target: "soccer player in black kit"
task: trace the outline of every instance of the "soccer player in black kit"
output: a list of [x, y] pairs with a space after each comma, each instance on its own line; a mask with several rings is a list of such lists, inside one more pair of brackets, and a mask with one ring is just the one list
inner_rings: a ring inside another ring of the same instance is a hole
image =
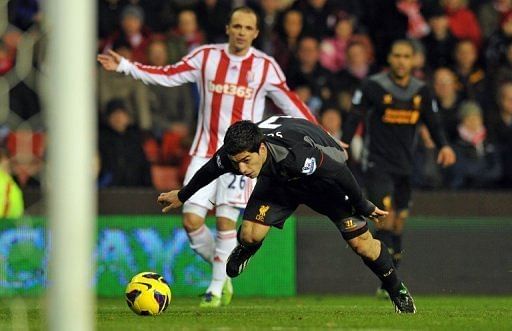
[[393, 264], [392, 258], [384, 244], [374, 239], [368, 230], [366, 218], [377, 221], [388, 214], [364, 198], [361, 190], [346, 164], [346, 153], [337, 141], [319, 127], [305, 120], [283, 116], [274, 116], [258, 124], [247, 121], [241, 121], [234, 124], [227, 131], [223, 145], [208, 162], [199, 170], [188, 184], [181, 189], [160, 194], [157, 201], [164, 206], [163, 213], [178, 207], [198, 190], [222, 174], [229, 172], [258, 179], [245, 210], [242, 224], [238, 232], [238, 245], [232, 252], [228, 260], [226, 270], [229, 277], [236, 277], [243, 271], [249, 260], [262, 245], [263, 241], [271, 226], [282, 228], [286, 219], [295, 211], [299, 204], [304, 204], [316, 211], [330, 218], [348, 244], [383, 283], [398, 313], [415, 313], [416, 309], [411, 295], [398, 276]]
[[[402, 252], [402, 235], [405, 221], [408, 216], [411, 194], [411, 178], [417, 125], [421, 122], [426, 125], [439, 150], [437, 162], [446, 167], [455, 163], [455, 154], [448, 145], [436, 113], [437, 107], [425, 83], [411, 76], [413, 63], [414, 47], [409, 40], [398, 40], [393, 43], [388, 58], [390, 71], [377, 74], [368, 78], [354, 94], [352, 102], [353, 106], [343, 126], [342, 143], [350, 143], [359, 123], [364, 119], [365, 130], [363, 162], [364, 182], [368, 199], [378, 207], [389, 212], [388, 216], [381, 222], [376, 224], [375, 238], [381, 240], [388, 248], [393, 257], [395, 267], [398, 268]], [[382, 293], [383, 286], [378, 293]]]

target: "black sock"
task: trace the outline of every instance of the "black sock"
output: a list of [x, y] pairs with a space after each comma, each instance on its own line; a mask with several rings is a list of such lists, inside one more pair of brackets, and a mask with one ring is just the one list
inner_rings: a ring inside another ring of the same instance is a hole
[[382, 282], [382, 288], [386, 289], [391, 296], [399, 292], [401, 281], [397, 275], [396, 269], [393, 265], [392, 257], [389, 253], [385, 244], [381, 242], [381, 251], [379, 257], [374, 261], [364, 258], [363, 257], [363, 261]]
[[397, 269], [398, 269], [401, 261], [402, 255], [402, 234], [394, 234], [392, 235], [393, 247], [393, 256], [392, 254], [394, 264]]
[[237, 240], [238, 242], [240, 247], [244, 249], [244, 251], [245, 251], [250, 254], [250, 256], [254, 255], [262, 245], [262, 243], [263, 241], [256, 243], [246, 243], [241, 237], [241, 232], [239, 227], [239, 231], [237, 233]]

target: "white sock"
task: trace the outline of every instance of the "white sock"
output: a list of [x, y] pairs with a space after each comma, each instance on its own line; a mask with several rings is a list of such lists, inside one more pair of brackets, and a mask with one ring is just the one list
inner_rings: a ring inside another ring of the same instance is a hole
[[207, 226], [203, 224], [200, 228], [192, 232], [188, 233], [188, 235], [190, 242], [190, 247], [207, 262], [212, 263], [213, 261], [213, 257], [215, 245], [214, 241], [213, 236], [210, 230]]
[[237, 239], [236, 238], [237, 234], [236, 230], [231, 230], [227, 231], [218, 231], [217, 233], [215, 245], [215, 256], [213, 260], [212, 280], [206, 292], [210, 292], [217, 296], [221, 296], [223, 286], [225, 281], [227, 277], [226, 270], [226, 266], [227, 260], [232, 251], [235, 247], [237, 243]]

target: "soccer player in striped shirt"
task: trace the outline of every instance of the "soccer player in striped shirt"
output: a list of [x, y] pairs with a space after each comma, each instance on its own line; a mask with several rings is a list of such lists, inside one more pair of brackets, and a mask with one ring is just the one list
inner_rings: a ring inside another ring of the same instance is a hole
[[[215, 44], [202, 46], [193, 51], [176, 64], [159, 67], [149, 66], [128, 61], [112, 51], [107, 54], [98, 55], [98, 60], [106, 70], [120, 72], [147, 83], [172, 87], [191, 82], [198, 83], [200, 98], [200, 106], [196, 133], [190, 152], [192, 159], [185, 177], [185, 185], [192, 177], [214, 154], [221, 145], [228, 127], [239, 120], [262, 121], [266, 95], [270, 97], [279, 108], [287, 115], [303, 118], [316, 122], [315, 118], [297, 96], [289, 90], [283, 72], [273, 58], [251, 46], [258, 35], [258, 17], [250, 7], [240, 7], [233, 10], [226, 26], [228, 44]], [[189, 236], [191, 247], [202, 257], [213, 265], [212, 280], [201, 302], [200, 307], [216, 307], [230, 303], [233, 292], [230, 279], [226, 274], [226, 260], [236, 244], [236, 222], [241, 208], [245, 207], [254, 186], [254, 181], [228, 172], [193, 195], [183, 206], [183, 225]], [[215, 206], [217, 221], [217, 234], [215, 240], [210, 231], [204, 224], [207, 212]]]

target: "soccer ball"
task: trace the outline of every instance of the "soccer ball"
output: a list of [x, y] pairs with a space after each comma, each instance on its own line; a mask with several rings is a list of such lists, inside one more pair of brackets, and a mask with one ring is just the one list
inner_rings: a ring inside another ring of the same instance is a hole
[[125, 294], [126, 301], [131, 310], [138, 315], [157, 315], [166, 310], [171, 300], [171, 291], [167, 283], [162, 276], [153, 272], [143, 272], [134, 276], [126, 287]]

